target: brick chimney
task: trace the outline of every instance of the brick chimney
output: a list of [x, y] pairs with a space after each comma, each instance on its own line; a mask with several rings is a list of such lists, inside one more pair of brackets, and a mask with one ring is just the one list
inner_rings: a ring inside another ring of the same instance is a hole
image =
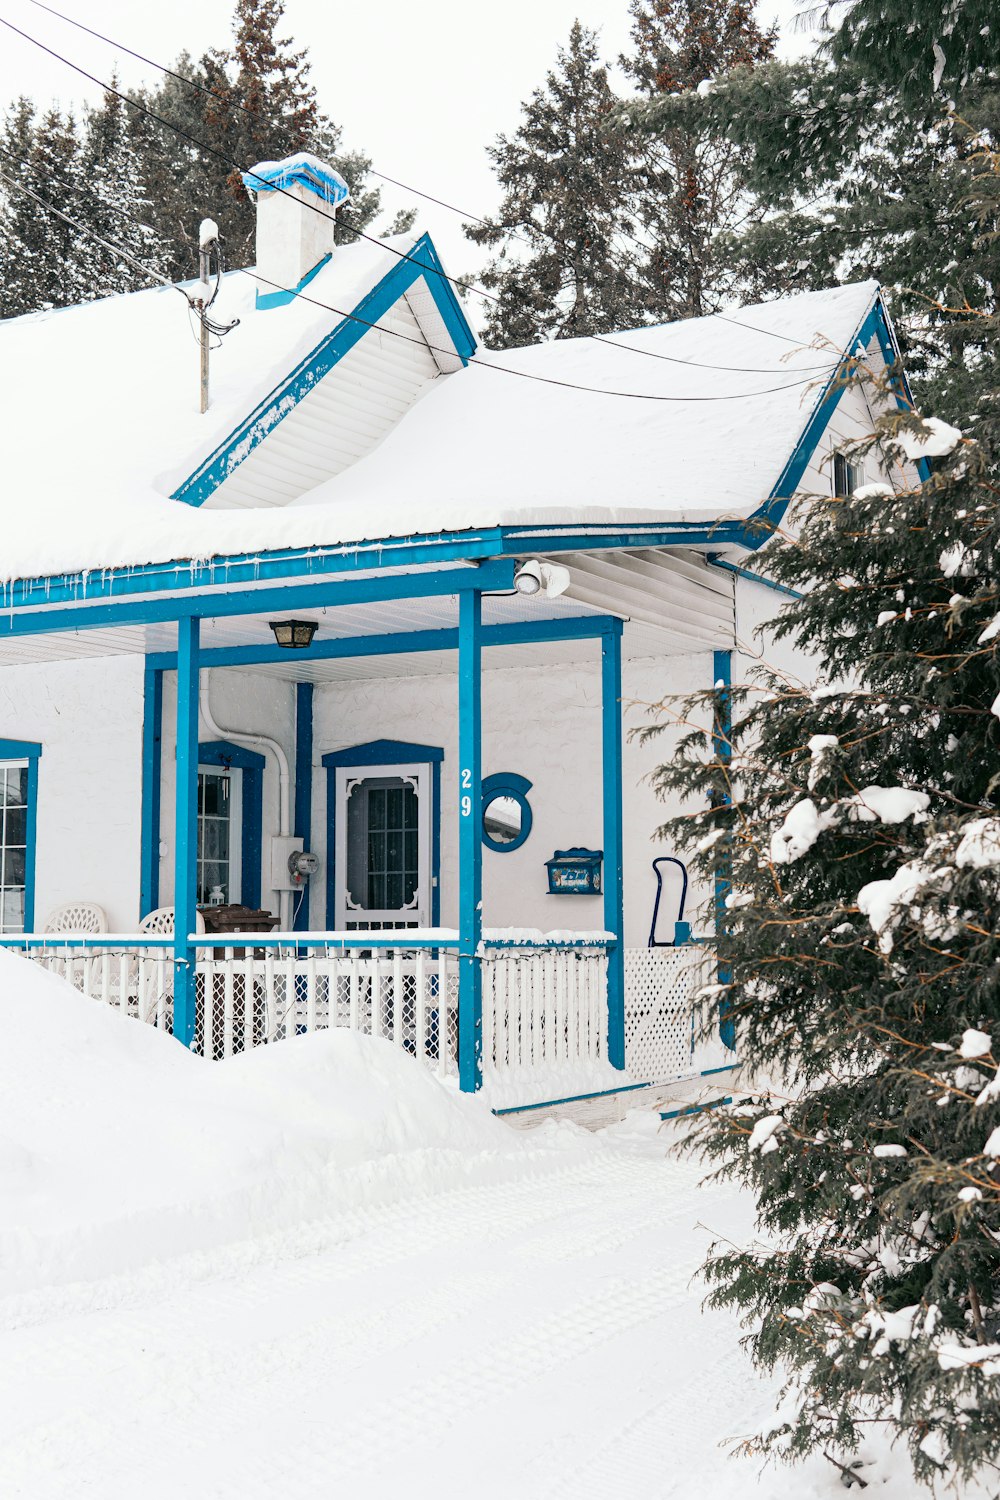
[[285, 304], [312, 279], [333, 253], [336, 210], [350, 198], [348, 185], [337, 171], [309, 153], [299, 153], [277, 162], [260, 162], [243, 174], [243, 181], [256, 199], [256, 271], [266, 284], [257, 285], [256, 304], [260, 310]]

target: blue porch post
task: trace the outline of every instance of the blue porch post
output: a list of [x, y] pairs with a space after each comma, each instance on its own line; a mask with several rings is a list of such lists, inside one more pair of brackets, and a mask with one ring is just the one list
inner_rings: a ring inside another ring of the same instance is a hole
[[604, 927], [616, 937], [608, 956], [608, 1060], [615, 1068], [625, 1068], [625, 1017], [623, 916], [622, 689], [621, 651], [622, 621], [609, 619], [601, 641], [602, 699], [602, 765], [604, 880]]
[[[720, 767], [724, 770], [730, 765], [732, 758], [732, 704], [731, 697], [732, 675], [732, 651], [724, 650], [713, 653], [713, 689], [716, 695], [713, 717], [713, 752]], [[714, 894], [715, 924], [717, 941], [722, 931], [727, 908], [726, 902], [731, 886], [730, 858], [728, 852], [723, 852], [716, 867]], [[729, 1005], [724, 996], [720, 1003], [720, 1039], [729, 1050], [735, 1047], [735, 1025], [728, 1013]], [[727, 965], [720, 963], [718, 967], [718, 982], [725, 985], [730, 982], [731, 972]], [[720, 793], [722, 806], [731, 800], [728, 791]]]
[[[296, 683], [295, 787], [294, 792], [294, 836], [303, 840], [303, 847], [311, 850], [313, 733], [313, 684], [309, 682]], [[294, 931], [308, 932], [310, 925], [310, 882], [305, 881], [293, 922]]]
[[143, 918], [159, 905], [160, 787], [161, 765], [162, 701], [163, 671], [147, 666], [144, 675], [144, 706], [142, 748], [141, 874], [139, 919]]
[[188, 935], [194, 932], [196, 919], [197, 800], [199, 704], [198, 700], [200, 627], [199, 618], [192, 616], [178, 621], [175, 828], [174, 920], [174, 1036], [186, 1046], [191, 1046], [195, 1033], [196, 983], [196, 950], [188, 941]]
[[458, 1055], [460, 1088], [464, 1092], [475, 1092], [482, 1084], [482, 975], [479, 953], [482, 931], [481, 681], [482, 649], [481, 593], [472, 589], [460, 595], [458, 659], [459, 691], [459, 935]]

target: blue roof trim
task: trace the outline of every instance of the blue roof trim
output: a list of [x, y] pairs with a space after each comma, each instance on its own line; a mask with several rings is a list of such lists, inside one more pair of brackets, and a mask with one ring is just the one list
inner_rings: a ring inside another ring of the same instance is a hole
[[263, 292], [258, 288], [255, 295], [255, 306], [259, 311], [289, 304], [313, 280], [331, 259], [332, 252], [326, 254], [311, 270], [306, 273], [293, 289]]
[[416, 281], [424, 277], [457, 355], [466, 364], [476, 347], [476, 340], [447, 277], [428, 234], [424, 234], [415, 244], [293, 371], [265, 397], [237, 429], [173, 493], [172, 498], [194, 506], [201, 505], [275, 427], [368, 332]]
[[332, 168], [305, 152], [274, 162], [260, 162], [241, 174], [244, 186], [257, 193], [285, 190], [294, 186], [303, 187], [334, 207], [346, 201], [350, 196], [349, 186], [343, 177]]
[[[851, 384], [849, 359], [845, 358], [828, 381], [794, 450], [766, 503], [738, 526], [720, 525], [711, 538], [717, 542], [725, 541], [755, 551], [777, 530], [811, 460], [818, 444], [842, 397]], [[852, 358], [857, 350], [865, 350], [873, 338], [877, 339], [887, 365], [899, 364], [899, 353], [880, 289], [848, 346]], [[913, 405], [905, 375], [900, 371], [896, 374], [902, 390], [896, 394], [897, 407], [908, 410]], [[919, 460], [918, 469], [921, 479], [926, 479], [930, 471], [925, 460]]]

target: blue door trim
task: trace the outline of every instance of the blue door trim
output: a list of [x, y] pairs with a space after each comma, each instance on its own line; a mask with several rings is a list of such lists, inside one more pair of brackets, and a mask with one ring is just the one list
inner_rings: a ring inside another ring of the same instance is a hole
[[437, 927], [440, 920], [440, 864], [441, 842], [440, 836], [441, 768], [444, 757], [443, 747], [387, 739], [380, 739], [326, 753], [320, 759], [326, 773], [326, 924], [328, 932], [335, 930], [336, 916], [336, 772], [339, 767], [350, 766], [416, 764], [430, 764], [432, 773], [431, 841], [432, 845], [431, 925]]

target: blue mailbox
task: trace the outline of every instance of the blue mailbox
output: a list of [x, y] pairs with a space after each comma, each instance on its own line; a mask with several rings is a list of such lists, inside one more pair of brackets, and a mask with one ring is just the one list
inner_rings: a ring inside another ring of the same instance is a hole
[[602, 888], [601, 878], [603, 851], [575, 847], [567, 850], [556, 850], [552, 858], [546, 861], [548, 876], [548, 893], [553, 894], [598, 895]]

